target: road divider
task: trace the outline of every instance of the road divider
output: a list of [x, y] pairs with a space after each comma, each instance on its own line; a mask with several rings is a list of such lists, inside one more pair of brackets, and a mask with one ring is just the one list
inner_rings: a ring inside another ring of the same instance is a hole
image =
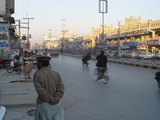
[[[121, 64], [133, 66], [144, 68], [153, 69], [160, 70], [160, 67], [156, 67], [148, 65], [134, 64], [135, 63], [122, 62], [118, 61], [108, 60], [108, 62], [113, 63]], [[80, 58], [83, 56], [81, 55], [77, 55], [65, 54], [65, 56], [79, 57]], [[94, 57], [92, 57], [92, 60], [96, 60], [96, 58]]]

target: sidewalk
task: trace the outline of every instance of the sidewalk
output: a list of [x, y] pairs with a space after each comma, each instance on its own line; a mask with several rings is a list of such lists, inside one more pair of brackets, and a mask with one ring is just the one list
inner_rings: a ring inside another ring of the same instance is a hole
[[[34, 115], [32, 116], [30, 116], [26, 113], [31, 110], [35, 110], [36, 106], [36, 104], [37, 94], [32, 80], [24, 80], [24, 75], [22, 74], [20, 75], [15, 72], [11, 73], [7, 73], [5, 69], [1, 70], [0, 71], [0, 94], [1, 92], [0, 105], [1, 105], [5, 106], [7, 109], [7, 113], [4, 120], [34, 120]], [[66, 90], [64, 96], [62, 100], [65, 111], [66, 110], [75, 102], [72, 95], [70, 95]], [[31, 77], [33, 78], [33, 74], [35, 73], [36, 69], [33, 69]], [[19, 83], [16, 81], [20, 81]], [[22, 81], [24, 81], [26, 82], [21, 82]]]
[[[23, 118], [27, 119], [28, 120], [32, 120], [35, 118], [28, 116], [26, 112], [31, 109], [35, 109], [36, 104], [36, 100], [37, 94], [34, 87], [33, 83], [29, 82], [30, 83], [23, 83], [21, 82], [9, 83], [16, 80], [24, 80], [24, 78], [23, 74], [20, 75], [15, 72], [11, 73], [7, 73], [5, 69], [4, 69], [0, 71], [0, 88], [1, 94], [0, 105], [2, 105], [6, 107], [7, 109], [7, 113], [4, 120], [23, 120]], [[33, 77], [33, 73], [36, 71], [34, 70], [33, 69], [32, 75]], [[27, 79], [26, 81], [28, 81]]]

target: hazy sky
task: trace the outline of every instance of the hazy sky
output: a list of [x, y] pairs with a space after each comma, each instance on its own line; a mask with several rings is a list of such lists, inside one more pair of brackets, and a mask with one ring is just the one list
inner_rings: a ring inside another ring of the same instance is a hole
[[[31, 40], [32, 42], [36, 42], [41, 41], [43, 37], [41, 36], [50, 34], [49, 33], [49, 29], [52, 29], [52, 35], [57, 36], [59, 36], [60, 30], [62, 30], [62, 23], [61, 19], [66, 19], [66, 29], [72, 29], [74, 34], [75, 33], [76, 33], [80, 35], [84, 35], [91, 34], [91, 28], [93, 27], [98, 28], [101, 23], [102, 25], [101, 18], [102, 20], [101, 15], [98, 11], [99, 4], [98, 0], [15, 0], [15, 12], [14, 16], [16, 20], [20, 19], [24, 22], [27, 21], [22, 19], [25, 17], [33, 17], [34, 19], [30, 21], [30, 33], [32, 34], [32, 38]], [[124, 22], [125, 17], [128, 17], [127, 18], [131, 16], [136, 17], [141, 16], [141, 19], [144, 20], [152, 19], [153, 20], [160, 19], [160, 0], [108, 0], [108, 12], [105, 16], [105, 24], [110, 25], [117, 26], [120, 19], [122, 25]], [[21, 31], [25, 34], [28, 33], [25, 31]]]

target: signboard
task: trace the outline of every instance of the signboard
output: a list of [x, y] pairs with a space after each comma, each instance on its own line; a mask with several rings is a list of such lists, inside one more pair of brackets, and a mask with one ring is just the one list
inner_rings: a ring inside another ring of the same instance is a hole
[[[147, 34], [148, 32], [146, 29], [144, 30], [140, 30], [128, 32], [122, 33], [119, 34], [120, 37], [133, 36], [134, 35]], [[118, 34], [114, 34], [114, 35], [107, 36], [107, 38], [118, 38]]]
[[128, 45], [131, 46], [137, 46], [138, 44], [138, 42], [128, 42]]
[[158, 45], [159, 41], [160, 40], [149, 40], [151, 41], [147, 41], [147, 45]]
[[105, 40], [106, 38], [106, 34], [99, 34], [99, 45], [105, 45], [106, 44]]
[[107, 0], [99, 0], [99, 13], [107, 13], [108, 12], [107, 8], [108, 4], [107, 6], [108, 3]]
[[6, 0], [0, 0], [0, 15], [6, 15]]
[[147, 49], [148, 47], [149, 46], [142, 45], [141, 46], [137, 46], [137, 49]]
[[9, 39], [9, 29], [7, 28], [9, 28], [8, 24], [0, 24], [0, 42], [3, 43], [8, 43]]

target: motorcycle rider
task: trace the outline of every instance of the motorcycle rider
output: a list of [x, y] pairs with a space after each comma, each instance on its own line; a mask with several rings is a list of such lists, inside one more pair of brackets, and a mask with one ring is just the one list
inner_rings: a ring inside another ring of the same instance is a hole
[[82, 59], [82, 64], [84, 65], [85, 64], [89, 64], [87, 61], [91, 59], [91, 55], [90, 52], [85, 51], [83, 54]]

